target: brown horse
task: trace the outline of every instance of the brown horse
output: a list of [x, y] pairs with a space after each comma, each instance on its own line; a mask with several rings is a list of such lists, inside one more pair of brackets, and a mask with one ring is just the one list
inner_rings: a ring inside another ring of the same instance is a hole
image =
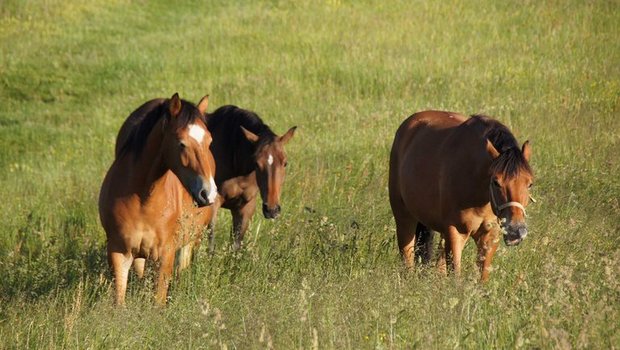
[[477, 261], [483, 281], [488, 279], [492, 258], [499, 244], [499, 234], [503, 233], [505, 243], [510, 246], [519, 244], [527, 234], [525, 207], [528, 205], [529, 189], [534, 178], [529, 163], [531, 148], [527, 141], [520, 147], [509, 129], [497, 121], [484, 116], [473, 116], [469, 119], [459, 114], [440, 111], [426, 111], [412, 115], [403, 122], [396, 133], [391, 152], [389, 178], [389, 197], [396, 224], [398, 245], [406, 266], [413, 267], [416, 253], [421, 255], [423, 261], [428, 259], [432, 236], [429, 231], [439, 231], [445, 242], [444, 250], [440, 258], [440, 266], [451, 265], [457, 276], [460, 272], [462, 250], [469, 237], [473, 237], [478, 247]]
[[[221, 206], [231, 211], [233, 219], [232, 236], [234, 249], [239, 249], [245, 232], [255, 211], [258, 192], [263, 200], [262, 211], [265, 218], [274, 219], [279, 215], [281, 210], [280, 199], [281, 188], [284, 180], [287, 163], [287, 156], [284, 150], [284, 146], [294, 135], [296, 127], [292, 127], [282, 136], [278, 136], [253, 112], [230, 105], [221, 107], [208, 116], [208, 127], [213, 139], [211, 147], [217, 166], [215, 181], [219, 190]], [[213, 222], [210, 231], [210, 250], [214, 250], [213, 239]]]
[[202, 228], [210, 222], [214, 211], [211, 205], [217, 197], [217, 189], [214, 181], [215, 163], [209, 148], [211, 137], [204, 117], [208, 102], [207, 97], [203, 98], [197, 107], [175, 95], [170, 99], [156, 99], [145, 103], [129, 116], [121, 128], [117, 138], [115, 158], [103, 181], [99, 198], [99, 210], [101, 222], [106, 232], [108, 260], [114, 274], [117, 304], [124, 304], [129, 269], [133, 263], [139, 277], [142, 277], [146, 258], [161, 262], [157, 284], [156, 301], [161, 304], [166, 302], [168, 286], [174, 266], [175, 255], [179, 248], [196, 243], [200, 239]]

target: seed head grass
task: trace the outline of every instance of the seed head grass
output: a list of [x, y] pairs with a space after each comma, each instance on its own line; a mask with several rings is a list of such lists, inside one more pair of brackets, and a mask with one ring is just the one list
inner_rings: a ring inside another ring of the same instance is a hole
[[[0, 228], [0, 332], [2, 348], [308, 348], [315, 349], [426, 348], [615, 348], [619, 347], [620, 177], [620, 103], [620, 12], [616, 2], [372, 1], [231, 2], [91, 0], [83, 2], [7, 0], [0, 3]], [[296, 135], [286, 147], [289, 161], [280, 218], [271, 222], [255, 214], [240, 251], [231, 250], [231, 219], [226, 209], [218, 213], [214, 254], [209, 253], [204, 239], [189, 268], [174, 275], [166, 308], [156, 307], [153, 296], [157, 264], [147, 263], [144, 280], [130, 273], [126, 309], [113, 307], [113, 285], [105, 253], [105, 235], [98, 219], [97, 198], [102, 179], [113, 158], [115, 137], [127, 114], [149, 99], [175, 94], [193, 102], [210, 93], [210, 111], [228, 103], [256, 111], [278, 135], [297, 124]], [[479, 284], [473, 243], [464, 248], [462, 278], [440, 276], [433, 265], [407, 272], [400, 261], [387, 194], [388, 155], [395, 131], [404, 118], [425, 108], [494, 116], [509, 127], [520, 142], [530, 139], [535, 180], [532, 194], [538, 201], [528, 207], [529, 236], [518, 247], [501, 246], [495, 257], [489, 283]]]

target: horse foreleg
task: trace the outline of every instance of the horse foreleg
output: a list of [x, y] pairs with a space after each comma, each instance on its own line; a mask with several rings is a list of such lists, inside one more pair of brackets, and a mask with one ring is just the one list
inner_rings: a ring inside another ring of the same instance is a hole
[[251, 219], [255, 211], [256, 205], [256, 201], [252, 200], [239, 209], [232, 210], [233, 220], [232, 238], [233, 240], [233, 249], [236, 251], [241, 248], [243, 238], [248, 227]]
[[445, 276], [447, 276], [447, 267], [446, 246], [445, 241], [442, 237], [437, 245], [437, 249], [439, 253], [439, 254], [437, 262], [437, 265], [439, 272]]
[[190, 242], [179, 249], [178, 256], [178, 260], [177, 273], [179, 273], [190, 265], [193, 253], [194, 242]]
[[215, 225], [215, 218], [208, 224], [207, 228], [208, 242], [208, 251], [210, 255], [214, 254], [215, 250], [215, 239], [214, 235], [215, 235], [214, 231]]
[[451, 259], [452, 267], [454, 272], [457, 277], [460, 277], [461, 269], [461, 261], [462, 251], [464, 247], [466, 241], [468, 237], [460, 233], [455, 227], [451, 226], [448, 231], [446, 242], [446, 247], [445, 251], [447, 259]]
[[223, 202], [223, 197], [218, 194], [216, 202], [213, 205], [213, 210], [211, 218], [207, 225], [208, 245], [208, 250], [209, 254], [213, 255], [215, 251], [215, 233], [214, 231], [218, 212]]
[[169, 284], [172, 274], [174, 267], [175, 253], [175, 249], [170, 245], [164, 248], [164, 251], [161, 255], [160, 267], [156, 290], [156, 303], [160, 305], [165, 305], [166, 303]]
[[125, 297], [127, 286], [128, 274], [132, 264], [132, 257], [130, 253], [124, 253], [111, 250], [113, 249], [108, 245], [108, 259], [114, 274], [115, 280], [115, 301], [116, 305], [125, 305]]
[[479, 235], [476, 240], [478, 251], [477, 262], [479, 269], [481, 273], [481, 281], [485, 282], [488, 280], [491, 269], [492, 260], [496, 251], [499, 246], [499, 230], [493, 229]]

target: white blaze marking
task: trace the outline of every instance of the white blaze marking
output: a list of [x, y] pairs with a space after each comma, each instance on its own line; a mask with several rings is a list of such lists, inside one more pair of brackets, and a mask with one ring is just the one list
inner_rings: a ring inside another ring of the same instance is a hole
[[206, 132], [203, 128], [195, 124], [191, 124], [189, 127], [189, 136], [195, 139], [198, 143], [202, 143], [204, 136]]
[[270, 165], [271, 166], [273, 164], [274, 160], [272, 154], [269, 154], [267, 162], [269, 166]]

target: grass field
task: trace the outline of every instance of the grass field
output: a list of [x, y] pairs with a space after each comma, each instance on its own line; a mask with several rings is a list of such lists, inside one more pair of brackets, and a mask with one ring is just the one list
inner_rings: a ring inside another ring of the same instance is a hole
[[[2, 0], [0, 12], [0, 348], [207, 348], [236, 349], [505, 348], [620, 349], [620, 3], [616, 1], [292, 1], [185, 1], [182, 5], [167, 1], [127, 0]], [[274, 222], [255, 215], [241, 253], [229, 250], [230, 214], [219, 213], [216, 253], [211, 257], [202, 248], [193, 266], [174, 281], [167, 308], [154, 307], [152, 278], [141, 282], [131, 275], [126, 310], [112, 307], [112, 284], [105, 256], [105, 237], [97, 215], [97, 195], [105, 172], [111, 163], [116, 133], [128, 114], [147, 99], [170, 96], [175, 92], [192, 102], [209, 92], [211, 109], [230, 103], [256, 111], [278, 134], [297, 124], [297, 136], [288, 145], [289, 165], [283, 196], [283, 216]], [[511, 128], [520, 141], [532, 141], [536, 204], [528, 208], [530, 235], [518, 248], [500, 247], [489, 284], [479, 285], [473, 243], [465, 249], [463, 278], [439, 277], [433, 270], [408, 273], [401, 268], [387, 195], [388, 154], [395, 130], [406, 115], [430, 108], [493, 115]]]

